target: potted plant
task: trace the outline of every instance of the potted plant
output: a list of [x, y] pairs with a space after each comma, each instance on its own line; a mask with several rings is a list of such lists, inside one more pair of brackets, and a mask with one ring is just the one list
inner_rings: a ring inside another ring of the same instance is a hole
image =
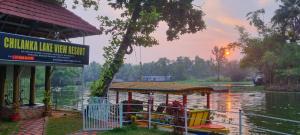
[[174, 100], [176, 101], [174, 101], [169, 105], [168, 105], [166, 109], [166, 113], [173, 116], [173, 120], [172, 120], [174, 125], [178, 126], [176, 127], [174, 127], [174, 131], [173, 134], [178, 135], [182, 135], [184, 131], [183, 128], [178, 127], [180, 126], [184, 126], [184, 119], [181, 118], [184, 116], [184, 108], [182, 104], [178, 101]]

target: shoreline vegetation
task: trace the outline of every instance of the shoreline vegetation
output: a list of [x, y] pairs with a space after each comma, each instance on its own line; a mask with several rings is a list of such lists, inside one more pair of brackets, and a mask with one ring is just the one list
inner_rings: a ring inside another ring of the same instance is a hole
[[181, 83], [188, 84], [196, 86], [207, 86], [212, 87], [217, 90], [224, 89], [228, 89], [232, 91], [233, 92], [237, 91], [239, 92], [243, 91], [247, 92], [252, 91], [256, 91], [275, 92], [300, 92], [300, 84], [298, 85], [279, 85], [274, 84], [266, 86], [267, 85], [256, 86], [251, 82], [253, 81], [242, 81], [238, 82], [226, 81], [219, 81], [201, 80], [191, 79], [193, 80], [176, 81], [177, 83]]

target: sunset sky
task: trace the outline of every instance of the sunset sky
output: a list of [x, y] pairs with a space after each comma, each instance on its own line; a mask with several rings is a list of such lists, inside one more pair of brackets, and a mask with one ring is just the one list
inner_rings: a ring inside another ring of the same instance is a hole
[[[135, 51], [130, 55], [126, 57], [126, 63], [139, 63], [140, 59], [144, 63], [154, 61], [162, 57], [166, 57], [173, 60], [180, 56], [185, 56], [193, 58], [197, 55], [205, 59], [210, 59], [212, 46], [223, 46], [238, 39], [238, 34], [234, 27], [237, 25], [243, 26], [251, 33], [255, 34], [255, 29], [249, 25], [246, 19], [246, 13], [263, 8], [267, 11], [263, 19], [268, 23], [276, 8], [278, 8], [278, 3], [274, 0], [195, 0], [193, 4], [201, 6], [206, 15], [204, 17], [207, 27], [205, 30], [194, 34], [189, 34], [181, 36], [180, 39], [170, 42], [166, 41], [166, 37], [165, 33], [167, 26], [162, 22], [154, 35], [159, 41], [160, 45], [149, 48], [141, 48], [141, 53], [139, 48], [135, 48]], [[99, 22], [95, 19], [99, 15], [103, 15], [111, 17], [117, 17], [121, 11], [116, 11], [112, 9], [102, 0], [99, 11], [95, 11], [91, 9], [86, 10], [81, 8], [73, 9], [69, 5], [68, 7], [70, 10], [98, 28]], [[86, 44], [90, 46], [90, 62], [96, 61], [102, 64], [104, 63], [103, 52], [102, 47], [109, 44], [110, 36], [101, 35], [88, 37], [86, 39]], [[230, 55], [228, 59], [240, 59], [242, 56], [237, 49], [236, 52]], [[72, 39], [73, 42], [82, 43], [82, 37], [77, 39]]]

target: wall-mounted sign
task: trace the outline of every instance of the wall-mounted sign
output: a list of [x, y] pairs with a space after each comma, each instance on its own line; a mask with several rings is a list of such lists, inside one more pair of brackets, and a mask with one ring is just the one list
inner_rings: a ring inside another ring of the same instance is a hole
[[46, 64], [59, 64], [84, 65], [89, 63], [89, 46], [75, 44], [63, 42], [56, 41], [45, 39], [26, 36], [7, 33], [0, 32], [0, 61], [25, 62], [31, 62]]

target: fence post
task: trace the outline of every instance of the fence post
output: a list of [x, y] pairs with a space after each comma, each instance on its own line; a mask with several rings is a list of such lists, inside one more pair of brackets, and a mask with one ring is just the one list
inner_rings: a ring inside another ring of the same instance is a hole
[[82, 109], [83, 121], [83, 130], [85, 130], [85, 116], [86, 118], [85, 114], [85, 110], [83, 106], [82, 105]]
[[242, 135], [242, 112], [243, 111], [239, 110], [239, 135]]
[[122, 128], [123, 124], [123, 105], [121, 102], [119, 105], [119, 116], [120, 128]]
[[148, 127], [150, 130], [151, 126], [151, 110], [152, 112], [150, 101], [148, 104], [148, 109], [149, 107], [148, 112]]
[[187, 120], [188, 122], [187, 117], [188, 119], [187, 114], [187, 107], [185, 104], [184, 109], [184, 120], [185, 124], [184, 122], [185, 130], [185, 135], [188, 135], [188, 131]]

